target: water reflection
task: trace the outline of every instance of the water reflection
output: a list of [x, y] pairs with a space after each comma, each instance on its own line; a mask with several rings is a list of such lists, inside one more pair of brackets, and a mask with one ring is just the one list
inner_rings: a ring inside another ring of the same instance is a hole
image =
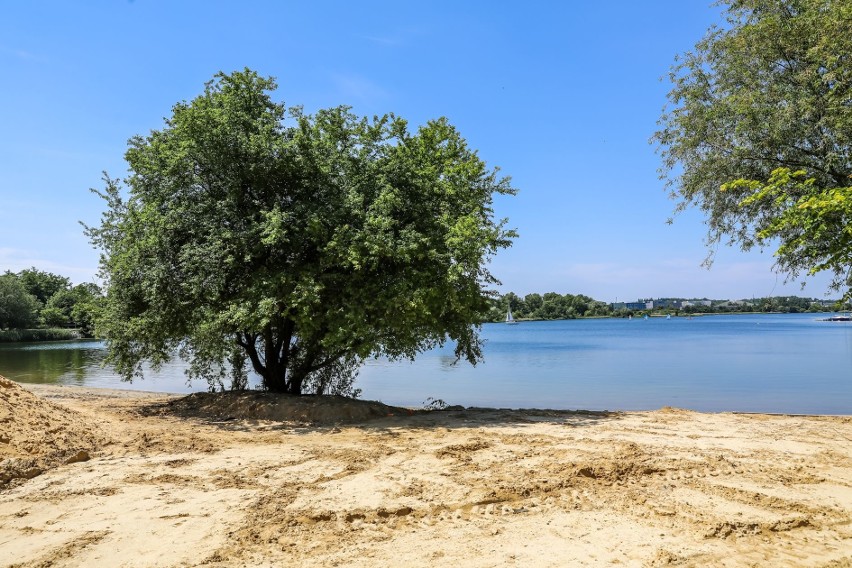
[[105, 352], [101, 341], [87, 341], [59, 342], [23, 344], [0, 344], [0, 374], [19, 382], [58, 384], [84, 384], [90, 376], [92, 369], [101, 369]]
[[[184, 393], [209, 390], [206, 381], [187, 382], [186, 374], [187, 364], [183, 361], [176, 359], [164, 365], [160, 371], [154, 372], [147, 366], [143, 366], [144, 378], [128, 382], [122, 381], [112, 368], [104, 364], [106, 353], [103, 342], [96, 340], [29, 343], [0, 343], [0, 375], [22, 383], [56, 384], [180, 393]], [[250, 384], [256, 384], [254, 377], [250, 377]]]

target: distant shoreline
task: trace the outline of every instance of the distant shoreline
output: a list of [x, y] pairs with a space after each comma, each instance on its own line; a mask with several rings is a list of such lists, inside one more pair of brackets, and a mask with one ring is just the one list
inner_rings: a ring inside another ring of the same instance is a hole
[[[738, 311], [732, 312], [706, 312], [684, 313], [679, 314], [660, 312], [652, 313], [636, 312], [632, 316], [612, 315], [579, 316], [572, 318], [557, 318], [551, 319], [529, 318], [515, 318], [514, 321], [518, 323], [529, 322], [564, 321], [587, 320], [614, 319], [642, 319], [646, 315], [650, 318], [665, 318], [669, 316], [672, 318], [683, 318], [713, 316], [768, 315], [812, 315], [816, 316], [830, 314], [840, 314], [849, 313], [845, 311], [801, 312], [789, 312], [773, 311], [769, 312], [757, 311], [742, 312]], [[502, 320], [490, 320], [482, 323], [506, 323]]]
[[57, 328], [36, 328], [32, 329], [16, 329], [0, 330], [0, 343], [16, 343], [77, 340], [83, 338], [83, 332], [79, 329]]

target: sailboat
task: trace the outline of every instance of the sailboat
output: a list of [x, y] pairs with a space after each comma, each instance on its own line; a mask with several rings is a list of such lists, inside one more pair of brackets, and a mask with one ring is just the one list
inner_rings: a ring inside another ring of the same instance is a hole
[[519, 322], [515, 321], [512, 315], [511, 309], [509, 308], [507, 312], [507, 317], [506, 315], [505, 323], [511, 325], [517, 325], [518, 323]]

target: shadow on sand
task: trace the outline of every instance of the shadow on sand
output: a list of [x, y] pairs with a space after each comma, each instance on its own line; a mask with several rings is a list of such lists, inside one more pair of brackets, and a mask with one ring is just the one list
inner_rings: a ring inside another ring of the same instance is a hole
[[445, 409], [417, 409], [385, 405], [379, 402], [354, 399], [338, 396], [296, 396], [258, 391], [216, 393], [197, 393], [163, 402], [152, 403], [141, 407], [139, 412], [148, 416], [168, 416], [198, 421], [227, 430], [286, 430], [292, 433], [308, 433], [338, 430], [343, 427], [376, 430], [409, 429], [495, 427], [542, 423], [581, 427], [619, 418], [624, 413], [605, 411], [488, 408], [452, 406]]

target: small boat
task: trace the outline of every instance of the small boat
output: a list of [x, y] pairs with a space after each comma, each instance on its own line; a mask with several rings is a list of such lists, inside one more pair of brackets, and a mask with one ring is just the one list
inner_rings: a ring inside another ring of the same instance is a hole
[[834, 315], [822, 321], [839, 322], [847, 322], [852, 321], [852, 316], [848, 315]]
[[515, 321], [512, 315], [511, 309], [509, 308], [507, 312], [507, 317], [506, 315], [505, 323], [511, 325], [517, 325], [518, 323], [519, 322]]

